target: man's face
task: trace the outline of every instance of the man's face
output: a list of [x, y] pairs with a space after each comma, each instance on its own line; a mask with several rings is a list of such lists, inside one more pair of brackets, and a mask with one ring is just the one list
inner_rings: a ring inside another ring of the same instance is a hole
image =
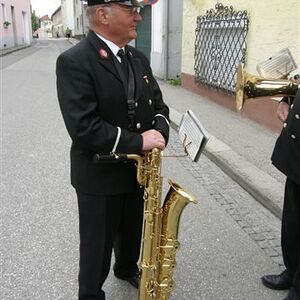
[[114, 41], [119, 47], [123, 47], [129, 42], [137, 37], [137, 32], [136, 30], [138, 22], [143, 19], [139, 13], [140, 9], [137, 7], [124, 5], [117, 3], [110, 4], [111, 10], [110, 18], [109, 23], [109, 34], [113, 37]]

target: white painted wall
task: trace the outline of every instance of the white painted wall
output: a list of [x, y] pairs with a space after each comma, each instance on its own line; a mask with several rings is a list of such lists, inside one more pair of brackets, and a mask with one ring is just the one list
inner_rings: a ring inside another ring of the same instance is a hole
[[88, 32], [89, 28], [88, 19], [86, 15], [86, 12], [87, 4], [82, 1], [78, 0], [75, 0], [74, 3], [74, 27], [73, 36], [81, 36], [84, 34], [86, 35]]
[[[299, 40], [300, 32], [300, 0], [274, 0], [270, 1], [262, 0], [224, 0], [220, 2], [225, 6], [233, 5], [234, 11], [247, 10], [250, 23], [246, 42], [247, 42], [246, 64], [245, 67], [249, 73], [257, 74], [256, 68], [257, 64], [265, 60], [283, 48], [289, 48], [299, 68], [294, 73], [300, 73], [300, 44]], [[183, 37], [182, 60], [182, 72], [187, 74], [194, 75], [194, 49], [196, 20], [198, 15], [205, 15], [208, 9], [215, 8], [216, 0], [184, 0], [183, 5]]]
[[67, 8], [66, 17], [66, 27], [67, 27], [73, 31], [74, 29], [74, 5], [73, 0], [66, 0], [66, 10]]
[[181, 69], [182, 36], [182, 0], [165, 0], [158, 2], [152, 6], [152, 41], [151, 64], [154, 73], [157, 77], [165, 79], [175, 78], [178, 75], [180, 75]]
[[164, 15], [165, 13], [167, 0], [163, 1], [160, 1], [156, 4], [152, 6], [152, 42], [151, 49], [152, 47], [151, 56], [151, 66], [154, 74], [160, 78], [165, 78], [165, 66], [166, 54], [163, 47], [166, 42], [166, 26], [164, 22], [165, 20]]
[[61, 0], [61, 11], [62, 17], [63, 33], [65, 34], [67, 27], [71, 30], [73, 35], [74, 27], [74, 7], [73, 0]]

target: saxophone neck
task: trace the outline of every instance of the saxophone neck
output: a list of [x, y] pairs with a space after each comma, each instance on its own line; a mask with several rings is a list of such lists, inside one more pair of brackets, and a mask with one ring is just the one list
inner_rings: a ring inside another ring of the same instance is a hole
[[150, 173], [154, 171], [152, 170], [157, 170], [158, 173], [160, 173], [161, 161], [161, 153], [162, 151], [157, 148], [155, 148], [148, 152], [147, 152], [143, 155], [131, 154], [127, 154], [127, 159], [136, 161], [137, 165], [137, 180], [140, 185], [146, 187], [148, 184]]

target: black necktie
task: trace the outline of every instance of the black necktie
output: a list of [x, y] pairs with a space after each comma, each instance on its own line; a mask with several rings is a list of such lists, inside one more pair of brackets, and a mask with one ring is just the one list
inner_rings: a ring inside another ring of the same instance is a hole
[[133, 130], [135, 122], [135, 102], [134, 98], [135, 88], [135, 84], [134, 75], [129, 59], [123, 49], [120, 49], [117, 54], [121, 59], [121, 68], [123, 72], [127, 82], [127, 84], [125, 89], [127, 89], [127, 101], [128, 111], [129, 125], [128, 129]]
[[117, 54], [121, 59], [121, 66], [126, 79], [128, 80], [128, 62], [127, 58], [123, 49], [120, 49]]

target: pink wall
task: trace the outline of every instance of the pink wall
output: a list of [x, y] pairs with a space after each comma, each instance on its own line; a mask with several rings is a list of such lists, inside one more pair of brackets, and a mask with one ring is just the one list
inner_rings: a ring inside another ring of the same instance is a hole
[[[32, 34], [30, 0], [0, 0], [1, 5], [0, 18], [1, 40], [0, 49], [5, 48], [12, 47], [20, 45], [29, 44], [32, 42]], [[11, 24], [7, 27], [9, 28], [4, 28], [3, 22], [8, 20]]]

